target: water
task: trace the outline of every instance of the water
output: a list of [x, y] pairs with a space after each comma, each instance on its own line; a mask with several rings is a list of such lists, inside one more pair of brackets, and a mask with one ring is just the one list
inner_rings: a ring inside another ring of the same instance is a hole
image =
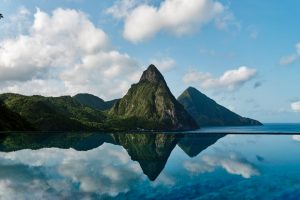
[[205, 127], [195, 131], [191, 131], [191, 132], [204, 133], [240, 133], [240, 134], [245, 133], [254, 134], [252, 133], [257, 133], [261, 134], [270, 133], [274, 134], [275, 133], [283, 133], [287, 134], [294, 133], [299, 133], [300, 131], [300, 124], [294, 123], [267, 123], [262, 126], [249, 126], [223, 127], [211, 127], [205, 128]]
[[[262, 134], [226, 134], [222, 133], [146, 134], [133, 134], [67, 133], [53, 134], [21, 133], [0, 134], [0, 199], [161, 199], [300, 199], [300, 135]], [[286, 124], [286, 129], [280, 128], [286, 132], [290, 132], [291, 127]], [[247, 126], [243, 130], [249, 130]]]

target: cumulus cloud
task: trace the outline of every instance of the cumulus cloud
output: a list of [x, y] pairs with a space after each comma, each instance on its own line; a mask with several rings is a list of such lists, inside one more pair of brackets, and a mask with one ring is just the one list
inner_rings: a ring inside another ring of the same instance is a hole
[[164, 72], [172, 70], [175, 66], [176, 65], [176, 61], [174, 59], [167, 57], [166, 58], [154, 59], [153, 58], [150, 62], [156, 66], [160, 71]]
[[109, 144], [105, 144], [100, 147], [89, 151], [76, 151], [73, 149], [65, 149], [49, 148], [37, 150], [23, 150], [15, 152], [4, 153], [0, 152], [0, 195], [5, 199], [61, 199], [68, 199], [76, 197], [81, 199], [94, 197], [92, 195], [105, 196], [115, 196], [121, 193], [125, 193], [129, 191], [132, 184], [144, 183], [143, 174], [137, 162], [132, 162], [126, 150], [121, 147]]
[[118, 0], [117, 2], [116, 0], [112, 7], [108, 8], [106, 11], [106, 13], [112, 15], [114, 18], [121, 19], [128, 16], [131, 10], [135, 8], [138, 4], [137, 0]]
[[291, 109], [295, 112], [300, 112], [300, 101], [295, 102], [291, 103]]
[[85, 13], [70, 9], [64, 9], [58, 8], [50, 15], [38, 9], [34, 15], [34, 20], [28, 28], [28, 34], [20, 34], [19, 36], [0, 40], [0, 68], [1, 72], [0, 77], [0, 91], [8, 91], [6, 92], [18, 91], [22, 92], [23, 84], [32, 85], [34, 90], [34, 83], [57, 82], [56, 85], [61, 87], [56, 87], [57, 91], [52, 91], [52, 93], [45, 91], [46, 95], [52, 95], [59, 94], [62, 90], [64, 93], [74, 94], [78, 92], [90, 92], [105, 98], [114, 98], [119, 97], [126, 92], [127, 89], [140, 72], [137, 62], [128, 55], [115, 50], [111, 44], [108, 37], [104, 31], [93, 24], [88, 18]]
[[205, 155], [201, 157], [200, 162], [198, 160], [197, 162], [193, 161], [186, 161], [183, 165], [186, 170], [193, 174], [197, 174], [201, 173], [210, 172], [214, 171], [217, 167], [221, 167], [227, 171], [228, 173], [242, 176], [244, 178], [250, 178], [253, 176], [257, 176], [260, 174], [258, 170], [255, 166], [254, 166], [248, 161], [242, 157], [235, 153], [229, 153], [229, 155], [225, 155], [221, 156], [217, 155]]
[[294, 135], [293, 134], [292, 139], [296, 141], [300, 141], [300, 135]]
[[187, 84], [194, 83], [199, 84], [202, 88], [209, 89], [224, 89], [233, 90], [241, 86], [247, 82], [253, 79], [257, 73], [257, 69], [249, 68], [245, 66], [242, 66], [237, 69], [229, 70], [224, 72], [220, 77], [214, 78], [212, 74], [209, 73], [205, 73], [197, 71], [191, 71], [185, 74], [183, 78], [183, 81]]
[[297, 52], [290, 55], [284, 56], [280, 59], [279, 63], [282, 65], [287, 65], [295, 63], [299, 58], [300, 56], [300, 43], [299, 43], [295, 45], [296, 51]]
[[229, 12], [227, 8], [223, 4], [218, 1], [212, 0], [163, 0], [158, 7], [150, 5], [144, 2], [136, 5], [135, 1], [125, 0], [121, 0], [106, 11], [117, 19], [124, 18], [124, 28], [123, 35], [125, 39], [135, 43], [143, 41], [152, 37], [160, 31], [166, 31], [176, 35], [183, 35], [194, 31], [206, 24], [214, 20], [218, 29], [227, 29], [233, 22], [235, 20], [233, 14]]
[[0, 93], [10, 92], [13, 93], [18, 93], [30, 95], [32, 94], [36, 94], [51, 95], [58, 96], [64, 94], [66, 94], [67, 89], [65, 85], [62, 81], [55, 79], [49, 79], [45, 80], [41, 79], [35, 79], [23, 82], [19, 81], [8, 81], [1, 84], [0, 82]]

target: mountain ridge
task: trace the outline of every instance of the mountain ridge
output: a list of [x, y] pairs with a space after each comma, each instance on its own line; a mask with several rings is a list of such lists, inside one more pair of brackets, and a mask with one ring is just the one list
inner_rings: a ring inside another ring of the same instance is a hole
[[90, 108], [99, 110], [103, 111], [111, 109], [116, 102], [120, 100], [118, 99], [111, 100], [109, 101], [105, 101], [99, 97], [92, 94], [86, 93], [79, 93], [72, 97], [75, 99], [80, 103], [85, 106], [90, 107]]
[[187, 130], [196, 129], [197, 126], [194, 120], [184, 109], [182, 105], [178, 102], [169, 89], [165, 80], [162, 75], [159, 71], [154, 65], [150, 65], [143, 73], [138, 83], [132, 85], [125, 96], [121, 100], [116, 103], [110, 111], [110, 115], [117, 116], [120, 120], [124, 119], [128, 119], [132, 118], [136, 120], [138, 119], [149, 122], [148, 123], [143, 125], [145, 126], [139, 128], [145, 129], [156, 130]]
[[204, 94], [200, 92], [200, 91], [193, 87], [188, 87], [177, 99], [185, 108], [196, 121], [199, 126], [238, 126], [259, 125], [263, 125], [259, 121], [252, 119], [243, 117], [231, 111], [225, 107], [219, 104], [215, 101]]
[[[150, 65], [143, 73], [138, 83], [134, 83], [123, 98], [110, 101], [106, 101], [94, 95], [85, 93], [81, 93], [74, 96], [46, 97], [39, 95], [28, 96], [19, 94], [10, 93], [0, 94], [0, 102], [3, 102], [2, 113], [8, 113], [7, 116], [16, 116], [12, 118], [4, 117], [0, 123], [0, 130], [5, 124], [8, 118], [12, 123], [14, 119], [20, 119], [19, 122], [28, 122], [32, 128], [25, 126], [25, 130], [53, 131], [182, 131], [193, 130], [203, 126], [254, 125], [262, 125], [258, 121], [240, 116], [227, 109], [194, 88], [190, 87], [182, 93], [178, 99], [173, 96], [163, 76], [154, 65]], [[13, 126], [7, 126], [4, 130], [13, 131], [24, 130]]]
[[36, 130], [45, 131], [67, 131], [90, 130], [96, 130], [102, 128], [102, 123], [99, 122], [106, 118], [101, 111], [94, 110], [90, 108], [86, 107], [82, 105], [70, 96], [52, 97], [45, 97], [38, 95], [28, 96], [17, 94], [10, 93], [0, 94], [0, 98], [11, 111], [17, 113], [29, 122], [34, 126]]

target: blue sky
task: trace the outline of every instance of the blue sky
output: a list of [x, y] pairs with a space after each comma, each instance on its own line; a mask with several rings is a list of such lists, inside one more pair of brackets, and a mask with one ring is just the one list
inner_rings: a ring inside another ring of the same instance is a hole
[[38, 0], [0, 0], [0, 11], [6, 17], [0, 21], [0, 71], [0, 92], [16, 92], [25, 94], [59, 95], [68, 94], [73, 95], [79, 92], [87, 92], [95, 94], [107, 100], [120, 97], [127, 91], [131, 84], [137, 81], [142, 72], [150, 63], [154, 63], [163, 73], [172, 92], [177, 96], [190, 85], [195, 87], [221, 104], [244, 116], [251, 117], [266, 122], [300, 122], [300, 78], [300, 44], [300, 30], [298, 24], [300, 2], [289, 0], [284, 2], [251, 0], [247, 1], [213, 0], [150, 0], [146, 1], [122, 0], [64, 0]]

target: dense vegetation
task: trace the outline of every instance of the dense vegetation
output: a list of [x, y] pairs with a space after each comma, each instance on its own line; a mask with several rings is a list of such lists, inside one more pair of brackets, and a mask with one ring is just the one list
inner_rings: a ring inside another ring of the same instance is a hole
[[32, 149], [51, 148], [55, 147], [56, 148], [60, 148], [67, 149], [72, 148], [80, 151], [84, 151], [99, 147], [105, 142], [108, 142], [114, 144], [113, 139], [110, 134], [99, 134], [90, 132], [84, 133], [80, 132], [80, 133], [67, 132], [59, 133], [43, 133], [30, 132], [26, 133], [21, 133], [23, 134], [15, 133], [0, 133], [0, 151], [8, 152], [12, 151], [16, 151], [24, 149]]
[[253, 125], [261, 125], [261, 123], [255, 120], [247, 118], [242, 117], [237, 114], [218, 104], [213, 100], [203, 94], [195, 88], [190, 87], [182, 93], [178, 98], [178, 100], [196, 121], [199, 126], [230, 126]]
[[150, 65], [148, 69], [144, 72], [140, 80], [137, 84], [133, 84], [126, 95], [122, 99], [105, 102], [98, 97], [88, 94], [79, 94], [74, 96], [46, 97], [36, 95], [32, 96], [27, 96], [9, 93], [0, 95], [0, 131], [21, 131], [28, 130], [51, 131], [115, 131], [148, 130], [172, 131], [196, 129], [200, 126], [248, 125], [261, 125], [258, 121], [242, 117], [228, 110], [203, 94], [194, 88], [189, 88], [179, 97], [177, 101], [170, 91], [162, 75], [154, 65]]
[[[0, 95], [0, 100], [4, 101], [5, 105], [10, 112], [15, 114], [13, 118], [7, 118], [12, 124], [16, 124], [14, 120], [18, 120], [17, 116], [24, 118], [28, 121], [34, 129], [42, 131], [94, 131], [92, 130], [113, 131], [140, 130], [147, 126], [150, 129], [156, 129], [156, 122], [146, 118], [140, 117], [132, 117], [122, 118], [115, 116], [109, 115], [105, 112], [88, 107], [83, 105], [73, 98], [69, 96], [55, 97], [31, 96], [27, 96], [16, 94], [8, 94], [10, 93]], [[1, 130], [32, 130], [33, 128], [29, 129], [22, 129], [11, 127]], [[0, 116], [4, 117], [4, 113]]]
[[69, 96], [55, 97], [31, 96], [25, 96], [17, 94], [0, 94], [0, 99], [5, 102], [9, 109], [17, 113], [30, 122], [37, 130], [50, 131], [66, 131], [89, 130], [99, 130], [103, 129], [103, 123], [106, 118], [103, 112], [86, 107], [81, 104]]
[[130, 156], [132, 160], [139, 162], [139, 163], [145, 175], [146, 174], [150, 180], [155, 180], [164, 168], [170, 154], [175, 147], [179, 139], [178, 135], [166, 134], [145, 134], [142, 133], [138, 134], [114, 134], [112, 135], [116, 144], [122, 145], [127, 151]]
[[119, 99], [117, 99], [109, 101], [105, 101], [102, 99], [96, 96], [89, 94], [78, 94], [73, 97], [73, 98], [77, 100], [80, 103], [85, 106], [89, 107], [93, 109], [101, 110], [102, 111], [111, 109], [113, 106]]
[[14, 112], [13, 112], [6, 107], [2, 101], [0, 101], [0, 131], [7, 131], [14, 130], [19, 131], [34, 130], [33, 126], [18, 114]]
[[116, 103], [109, 113], [111, 117], [120, 121], [127, 121], [127, 126], [132, 126], [144, 129], [163, 130], [188, 130], [197, 128], [196, 124], [192, 118], [177, 101], [170, 91], [163, 77], [154, 65], [150, 65], [148, 69], [143, 74], [139, 82], [139, 83], [132, 85], [128, 92], [121, 100]]

